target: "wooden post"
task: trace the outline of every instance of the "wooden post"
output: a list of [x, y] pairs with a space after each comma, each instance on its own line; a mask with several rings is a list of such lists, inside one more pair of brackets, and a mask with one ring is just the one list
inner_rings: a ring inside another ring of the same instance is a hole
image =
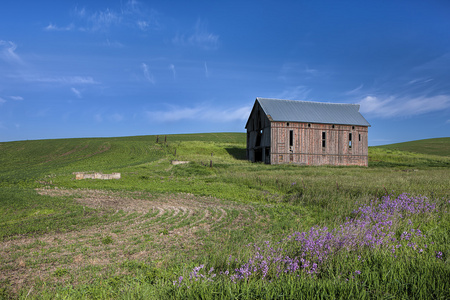
[[157, 134], [156, 139], [156, 143], [160, 142], [159, 141], [159, 136]]

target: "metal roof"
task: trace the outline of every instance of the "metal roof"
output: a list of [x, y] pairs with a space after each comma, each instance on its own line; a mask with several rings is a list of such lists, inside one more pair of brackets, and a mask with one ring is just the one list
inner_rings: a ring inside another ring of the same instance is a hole
[[255, 100], [258, 101], [266, 115], [273, 121], [300, 122], [316, 123], [349, 125], [370, 126], [366, 119], [359, 113], [360, 104], [343, 104], [316, 102], [277, 99], [259, 98], [259, 97]]

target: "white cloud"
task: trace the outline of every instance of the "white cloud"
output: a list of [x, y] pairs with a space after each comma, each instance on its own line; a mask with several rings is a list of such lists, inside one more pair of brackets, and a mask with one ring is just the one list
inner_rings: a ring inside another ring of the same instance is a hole
[[142, 62], [141, 67], [143, 71], [144, 76], [147, 81], [153, 84], [155, 84], [155, 81], [153, 76], [149, 70], [148, 65]]
[[411, 80], [406, 84], [409, 85], [422, 84], [427, 83], [431, 81], [433, 81], [433, 79], [431, 78], [419, 78]]
[[59, 27], [51, 23], [44, 29], [48, 31], [67, 30], [75, 29], [76, 28], [81, 31], [89, 31], [98, 32], [110, 30], [113, 26], [124, 27], [146, 31], [152, 29], [157, 29], [161, 27], [158, 20], [159, 15], [157, 11], [150, 9], [143, 3], [136, 1], [128, 1], [118, 9], [108, 8], [96, 11], [90, 11], [84, 7], [80, 8], [76, 7], [72, 12], [72, 16], [76, 17], [75, 22], [68, 26], [64, 27]]
[[0, 105], [1, 105], [7, 102], [6, 100], [0, 97]]
[[81, 92], [77, 89], [73, 87], [72, 86], [71, 90], [78, 98], [82, 98]]
[[49, 77], [31, 76], [27, 76], [26, 75], [25, 80], [34, 82], [51, 83], [70, 84], [68, 85], [81, 84], [99, 84], [99, 82], [95, 81], [92, 77], [88, 76], [87, 77], [81, 76], [71, 76]]
[[362, 84], [359, 85], [359, 86], [349, 91], [345, 92], [345, 95], [354, 95], [359, 94], [359, 93], [362, 89], [364, 85]]
[[309, 89], [305, 86], [300, 85], [294, 87], [288, 88], [284, 90], [280, 93], [272, 97], [279, 99], [298, 100], [306, 100], [309, 93], [310, 93], [310, 89]]
[[46, 31], [70, 31], [74, 29], [76, 27], [72, 24], [68, 25], [69, 26], [61, 27], [60, 27], [51, 23], [43, 29]]
[[98, 30], [102, 30], [107, 29], [111, 26], [115, 24], [119, 24], [121, 21], [121, 15], [116, 12], [109, 9], [106, 9], [106, 10], [93, 13], [89, 18], [89, 22], [91, 23], [91, 29], [95, 31]]
[[149, 22], [145, 21], [137, 21], [137, 24], [140, 29], [144, 31], [148, 29], [150, 26]]
[[10, 41], [8, 41], [0, 40], [0, 59], [1, 59], [9, 63], [17, 63], [21, 64], [23, 63], [21, 59], [15, 52], [16, 48], [17, 48], [16, 44]]
[[216, 50], [219, 46], [219, 36], [208, 31], [206, 23], [199, 19], [197, 21], [192, 34], [188, 36], [178, 34], [171, 40], [175, 45], [188, 46], [193, 46], [201, 48], [207, 50]]
[[20, 101], [24, 100], [24, 98], [20, 96], [9, 96], [9, 98], [15, 101]]
[[294, 78], [298, 78], [299, 76], [303, 79], [309, 79], [318, 76], [322, 75], [326, 75], [328, 73], [312, 68], [310, 68], [307, 64], [295, 62], [285, 62], [281, 67], [280, 72], [278, 78], [281, 80], [285, 81], [290, 80]]
[[110, 116], [109, 117], [110, 120], [115, 122], [119, 122], [123, 120], [124, 119], [123, 115], [116, 113]]
[[450, 63], [450, 52], [447, 52], [440, 56], [414, 68], [413, 71], [423, 71], [438, 70], [442, 70], [447, 71]]
[[94, 115], [93, 114], [93, 118], [96, 123], [101, 123], [105, 120], [109, 121], [110, 122], [119, 122], [123, 120], [124, 120], [124, 116], [122, 114], [116, 113], [109, 115], [105, 115], [105, 117], [102, 113], [98, 113]]
[[105, 40], [107, 41], [102, 44], [105, 46], [116, 48], [123, 48], [124, 46], [124, 44], [123, 44], [118, 41], [111, 41], [108, 39]]
[[94, 115], [94, 119], [97, 123], [101, 123], [103, 120], [103, 118], [101, 114], [96, 114]]
[[450, 108], [450, 96], [446, 95], [437, 95], [439, 96], [409, 98], [392, 96], [386, 97], [367, 96], [358, 103], [361, 105], [360, 112], [370, 114], [378, 117], [385, 118], [402, 116], [407, 117], [438, 111]]
[[170, 63], [169, 68], [172, 72], [174, 80], [175, 78], [176, 80], [176, 72], [175, 67], [172, 63], [171, 65]]
[[252, 105], [228, 109], [221, 109], [216, 107], [212, 108], [210, 106], [203, 106], [189, 107], [172, 106], [167, 111], [147, 111], [146, 114], [149, 119], [153, 121], [167, 122], [185, 120], [205, 120], [213, 122], [225, 122], [242, 121], [247, 120], [248, 117], [252, 108]]

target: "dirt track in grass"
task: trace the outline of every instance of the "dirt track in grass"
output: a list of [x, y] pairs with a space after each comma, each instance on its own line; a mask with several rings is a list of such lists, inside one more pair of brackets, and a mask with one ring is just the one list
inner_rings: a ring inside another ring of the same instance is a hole
[[42, 188], [37, 190], [38, 194], [60, 197], [72, 197], [81, 205], [94, 209], [97, 214], [113, 214], [112, 221], [94, 226], [62, 233], [45, 234], [34, 237], [12, 237], [0, 243], [1, 266], [0, 271], [0, 283], [6, 284], [16, 291], [23, 287], [30, 288], [38, 279], [47, 282], [68, 282], [76, 284], [90, 279], [82, 272], [88, 269], [98, 272], [95, 277], [105, 273], [111, 273], [111, 269], [120, 274], [127, 271], [119, 268], [112, 268], [127, 260], [151, 262], [161, 265], [166, 261], [177, 259], [181, 256], [195, 258], [202, 249], [205, 237], [219, 241], [227, 238], [224, 232], [240, 228], [241, 224], [254, 222], [257, 218], [250, 206], [238, 205], [211, 197], [200, 197], [189, 194], [154, 195], [140, 192], [115, 192], [99, 190]]

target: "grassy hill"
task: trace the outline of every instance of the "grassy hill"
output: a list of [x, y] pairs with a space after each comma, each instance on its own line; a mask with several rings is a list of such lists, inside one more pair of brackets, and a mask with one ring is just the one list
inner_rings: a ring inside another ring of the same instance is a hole
[[424, 154], [444, 156], [450, 156], [450, 137], [440, 138], [428, 139], [399, 143], [380, 146], [377, 146], [377, 148], [381, 148], [393, 150], [404, 151]]
[[[369, 148], [369, 168], [355, 167], [272, 165], [248, 162], [245, 158], [246, 133], [210, 133], [203, 134], [25, 141], [0, 143], [0, 298], [51, 299], [55, 298], [118, 299], [153, 299], [276, 298], [296, 299], [299, 293], [327, 298], [429, 298], [449, 298], [449, 245], [449, 177], [450, 159], [443, 149], [448, 149], [449, 138], [412, 142], [412, 148], [391, 145]], [[297, 263], [301, 268], [293, 275], [276, 275], [277, 270], [289, 264], [267, 266], [267, 278], [261, 278], [263, 260], [253, 267], [260, 270], [246, 280], [233, 282], [226, 274], [244, 270], [253, 257], [298, 255], [305, 247], [289, 242], [302, 240], [302, 236], [310, 237], [304, 244], [328, 247], [333, 255], [326, 259], [314, 257], [313, 251], [301, 257], [309, 262]], [[121, 180], [75, 180], [74, 172], [121, 172]], [[346, 243], [378, 235], [389, 238], [372, 250], [372, 240], [366, 240], [364, 246]], [[374, 211], [389, 209], [371, 217], [371, 221], [360, 219], [370, 211]], [[338, 237], [333, 228], [345, 228], [347, 236]], [[189, 161], [188, 165], [172, 165], [171, 160]], [[323, 242], [332, 236], [336, 239], [330, 245]], [[377, 224], [379, 216], [392, 217]], [[277, 253], [281, 244], [285, 252]], [[360, 225], [375, 226], [358, 229]]]

